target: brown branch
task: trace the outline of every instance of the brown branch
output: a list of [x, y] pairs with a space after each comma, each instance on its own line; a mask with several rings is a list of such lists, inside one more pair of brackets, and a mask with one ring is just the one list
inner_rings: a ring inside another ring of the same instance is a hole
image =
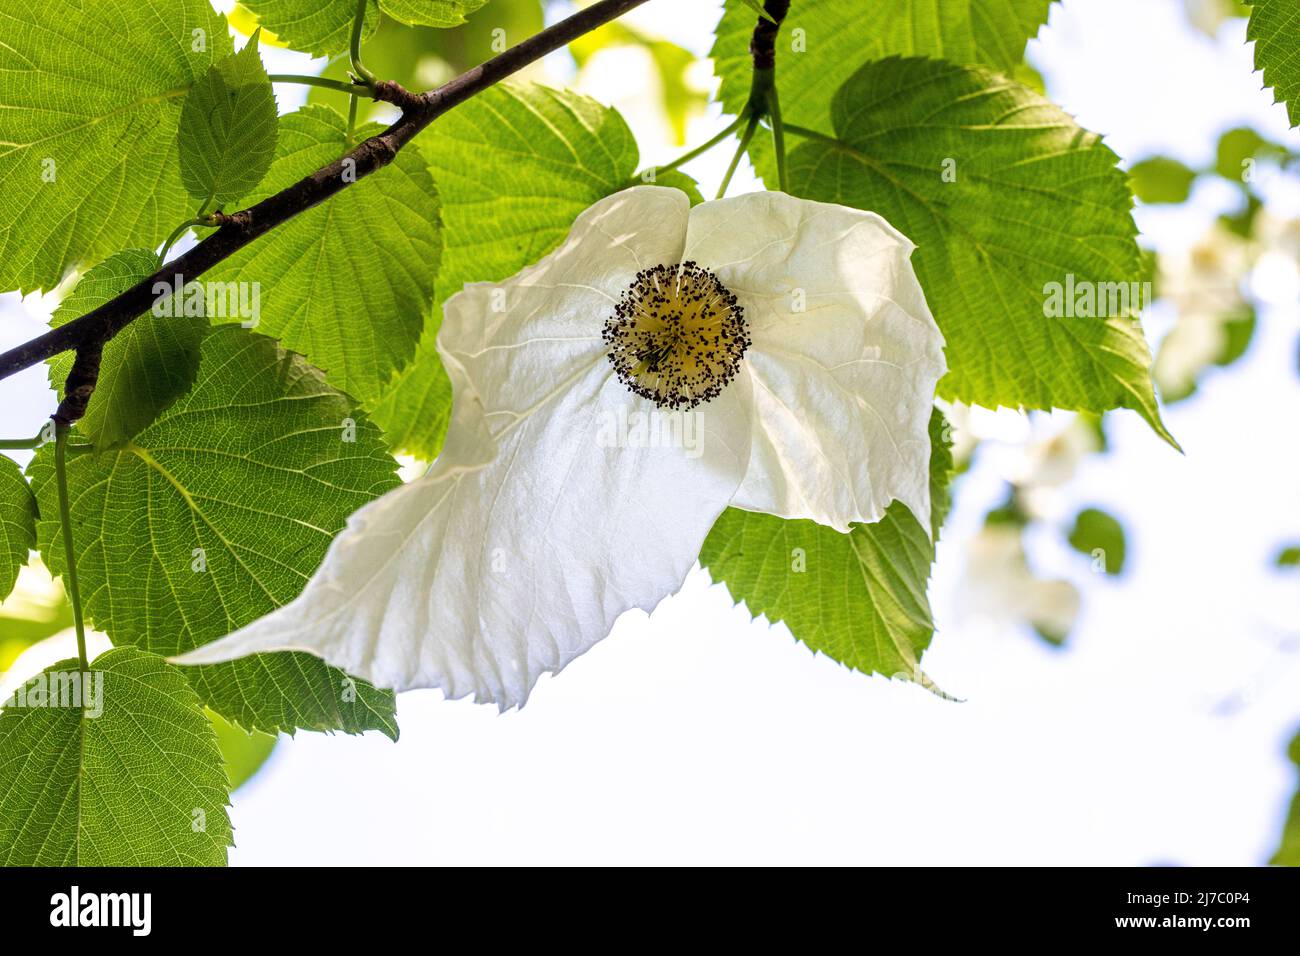
[[69, 423], [79, 418], [93, 390], [103, 345], [138, 317], [152, 309], [155, 284], [165, 283], [169, 290], [178, 274], [186, 282], [193, 280], [257, 238], [342, 191], [346, 186], [388, 165], [416, 135], [449, 110], [551, 52], [635, 8], [647, 0], [600, 0], [427, 93], [415, 95], [390, 82], [376, 83], [375, 97], [398, 106], [403, 115], [384, 131], [360, 143], [341, 158], [248, 209], [220, 217], [221, 224], [215, 233], [181, 256], [100, 307], [0, 355], [0, 380], [74, 348], [78, 355], [57, 415]]
[[103, 342], [89, 342], [78, 347], [73, 366], [65, 382], [64, 397], [53, 416], [56, 425], [67, 426], [74, 424], [82, 418], [97, 384], [103, 349]]
[[780, 25], [788, 13], [791, 0], [766, 0], [764, 8], [771, 19], [759, 17], [751, 38], [750, 49], [754, 70], [772, 70], [775, 66], [775, 43]]

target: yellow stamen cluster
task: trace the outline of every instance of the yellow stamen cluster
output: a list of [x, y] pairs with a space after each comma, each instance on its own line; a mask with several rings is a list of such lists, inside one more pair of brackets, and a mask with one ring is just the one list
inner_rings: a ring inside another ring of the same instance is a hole
[[711, 272], [689, 261], [678, 264], [657, 266], [639, 272], [616, 306], [615, 315], [607, 320], [603, 332], [610, 360], [619, 379], [635, 394], [652, 400], [662, 408], [685, 410], [716, 397], [733, 378], [750, 343], [742, 309], [734, 296]]

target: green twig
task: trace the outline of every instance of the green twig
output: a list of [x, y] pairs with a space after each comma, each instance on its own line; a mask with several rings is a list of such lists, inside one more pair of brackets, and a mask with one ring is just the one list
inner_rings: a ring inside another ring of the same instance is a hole
[[770, 119], [777, 170], [779, 190], [788, 194], [789, 190], [783, 125], [777, 88], [774, 83], [768, 91], [767, 100], [768, 115]]
[[[691, 150], [670, 163], [665, 165], [651, 167], [656, 174], [673, 171], [704, 154], [735, 133], [749, 118], [749, 113], [747, 109], [722, 131], [702, 145]], [[640, 181], [639, 175], [634, 181]]]
[[361, 93], [369, 96], [369, 87], [366, 86], [320, 76], [292, 74], [270, 74], [269, 79], [274, 83], [290, 83], [313, 86], [347, 94], [354, 94]]
[[741, 158], [746, 151], [758, 125], [759, 119], [758, 114], [752, 114], [749, 119], [745, 131], [742, 136], [738, 147], [732, 159], [720, 186], [716, 198], [720, 199], [724, 197], [728, 187], [739, 165]]
[[84, 623], [77, 578], [76, 555], [73, 540], [71, 514], [65, 463], [67, 443], [70, 426], [55, 422], [55, 466], [61, 526], [66, 562], [65, 582], [72, 607], [80, 667], [83, 673], [89, 670]]
[[44, 432], [42, 434], [30, 439], [0, 439], [0, 450], [33, 450], [39, 448], [44, 442]]
[[358, 109], [358, 105], [359, 99], [355, 93], [350, 96], [346, 138], [345, 139], [345, 148], [350, 151], [353, 146]]
[[170, 249], [188, 229], [198, 226], [209, 226], [214, 224], [207, 214], [207, 210], [214, 200], [214, 196], [210, 195], [203, 202], [193, 218], [182, 223], [171, 233], [164, 243], [158, 255], [158, 261], [160, 265], [165, 262], [166, 256]]
[[186, 231], [195, 226], [205, 225], [205, 221], [198, 218], [194, 218], [181, 223], [169, 236], [165, 241], [158, 255], [158, 261], [160, 264], [165, 262], [167, 254], [172, 246], [183, 236]]
[[840, 148], [845, 148], [846, 144], [832, 136], [806, 127], [785, 123], [784, 132]]
[[350, 47], [350, 60], [352, 71], [367, 87], [373, 86], [375, 79], [374, 75], [365, 68], [361, 60], [360, 49], [364, 21], [368, 0], [358, 0], [357, 9], [353, 20]]

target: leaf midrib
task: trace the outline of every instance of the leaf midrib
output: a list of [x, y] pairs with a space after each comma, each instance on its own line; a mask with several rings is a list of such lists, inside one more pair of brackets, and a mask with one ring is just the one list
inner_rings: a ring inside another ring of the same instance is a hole
[[191, 510], [217, 537], [233, 558], [257, 585], [275, 607], [282, 603], [268, 590], [261, 580], [247, 565], [240, 556], [236, 547], [207, 516], [185, 486], [174, 476], [146, 449], [132, 442], [128, 442], [123, 448], [134, 454], [147, 466], [151, 468], [172, 485]]
[[81, 124], [63, 129], [27, 143], [0, 142], [0, 145], [11, 146], [9, 150], [0, 154], [0, 160], [15, 153], [89, 128], [144, 106], [163, 103], [181, 96], [187, 95], [191, 88], [190, 84], [124, 104], [114, 110], [89, 118]]

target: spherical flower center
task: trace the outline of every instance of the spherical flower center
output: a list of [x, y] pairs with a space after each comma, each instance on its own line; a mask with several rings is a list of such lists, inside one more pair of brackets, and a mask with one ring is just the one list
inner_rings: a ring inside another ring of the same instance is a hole
[[620, 381], [633, 393], [652, 400], [662, 408], [686, 410], [716, 397], [734, 377], [749, 343], [743, 312], [734, 295], [711, 272], [690, 261], [678, 264], [660, 265], [639, 272], [616, 306], [615, 313], [606, 323], [602, 335], [609, 348], [608, 356]]

